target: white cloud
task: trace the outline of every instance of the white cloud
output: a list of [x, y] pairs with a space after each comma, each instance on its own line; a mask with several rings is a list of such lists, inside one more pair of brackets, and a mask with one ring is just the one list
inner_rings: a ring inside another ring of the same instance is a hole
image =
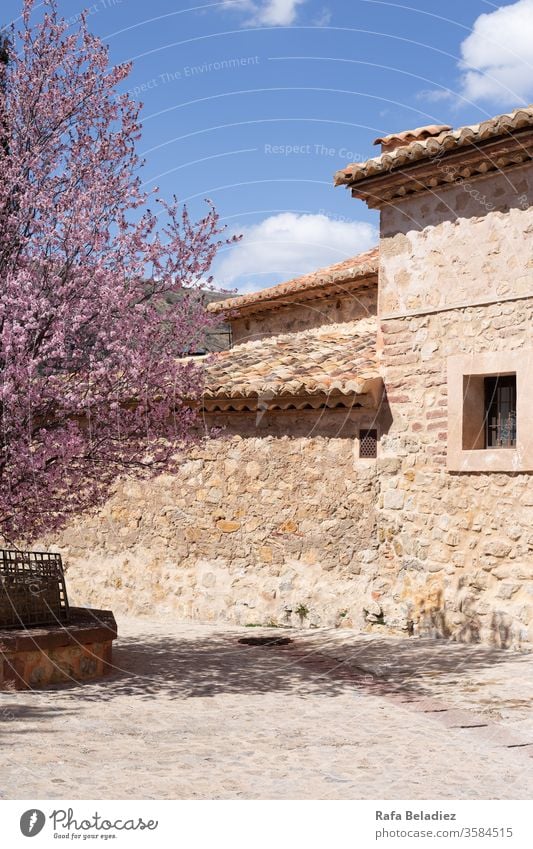
[[470, 100], [484, 100], [503, 105], [517, 105], [533, 100], [533, 0], [519, 0], [511, 5], [504, 6], [478, 17], [474, 23], [472, 33], [462, 42], [461, 49], [462, 60], [460, 66], [462, 74], [460, 95]]
[[250, 16], [244, 21], [245, 25], [254, 26], [287, 26], [291, 24], [296, 20], [298, 9], [297, 7], [303, 4], [307, 0], [228, 0], [225, 4], [229, 9], [245, 11]]
[[323, 214], [298, 214], [287, 212], [268, 217], [258, 224], [235, 229], [244, 235], [242, 240], [231, 247], [227, 253], [222, 253], [214, 268], [215, 282], [225, 288], [237, 288], [241, 291], [251, 291], [307, 273], [340, 261], [368, 249], [378, 242], [377, 228], [367, 222], [334, 220]]
[[332, 16], [332, 12], [328, 8], [324, 7], [316, 18], [312, 22], [314, 26], [319, 27], [327, 27], [331, 21]]

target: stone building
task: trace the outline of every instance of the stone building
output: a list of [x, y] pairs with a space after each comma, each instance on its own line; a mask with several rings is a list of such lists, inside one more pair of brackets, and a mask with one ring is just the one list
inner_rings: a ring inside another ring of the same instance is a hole
[[[205, 422], [222, 428], [218, 437], [193, 449], [176, 476], [165, 476], [149, 483], [123, 481], [103, 509], [87, 513], [55, 540], [70, 564], [69, 581], [78, 599], [137, 613], [158, 611], [205, 620], [387, 629], [512, 645], [531, 643], [533, 596], [533, 403], [528, 391], [533, 350], [533, 106], [469, 127], [430, 126], [381, 138], [381, 155], [338, 171], [335, 180], [380, 213], [380, 245], [375, 250], [296, 280], [212, 306], [230, 312], [233, 346], [206, 361]], [[96, 551], [97, 568], [85, 562], [87, 546]]]

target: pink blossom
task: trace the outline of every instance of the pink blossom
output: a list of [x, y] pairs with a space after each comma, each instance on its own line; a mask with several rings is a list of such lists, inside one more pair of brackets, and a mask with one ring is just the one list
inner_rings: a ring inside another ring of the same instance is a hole
[[106, 46], [87, 31], [84, 18], [73, 35], [57, 13], [54, 0], [46, 0], [40, 21], [33, 25], [34, 0], [25, 0], [22, 31], [11, 30], [7, 63], [0, 63], [0, 357], [1, 453], [0, 526], [6, 537], [29, 540], [104, 497], [118, 473], [151, 474], [171, 467], [176, 450], [192, 438], [195, 423], [194, 400], [202, 393], [202, 374], [197, 364], [182, 357], [203, 347], [206, 332], [220, 321], [205, 310], [205, 279], [221, 239], [217, 215], [210, 204], [204, 219], [193, 223], [186, 210], [151, 195], [150, 202], [159, 205], [159, 215], [147, 209], [148, 195], [142, 190], [136, 145], [140, 135], [139, 106], [116, 89], [129, 73], [129, 66], [110, 68]]

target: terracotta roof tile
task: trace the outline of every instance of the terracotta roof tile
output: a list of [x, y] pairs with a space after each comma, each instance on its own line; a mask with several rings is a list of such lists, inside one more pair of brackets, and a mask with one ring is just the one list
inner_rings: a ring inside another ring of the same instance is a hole
[[376, 138], [373, 143], [375, 145], [389, 146], [398, 142], [406, 144], [418, 139], [419, 140], [438, 135], [444, 131], [448, 131], [454, 129], [449, 125], [437, 125], [433, 124], [420, 127], [413, 129], [391, 134], [381, 137]]
[[[393, 149], [363, 163], [352, 163], [335, 173], [335, 185], [351, 185], [369, 178], [418, 161], [434, 157], [463, 147], [476, 145], [483, 141], [507, 135], [524, 128], [533, 127], [533, 104], [495, 117], [478, 124], [465, 126], [455, 130], [447, 128], [435, 136], [416, 139]], [[405, 131], [405, 134], [397, 134], [396, 139], [404, 135], [407, 142], [410, 133], [419, 131]], [[428, 128], [418, 128], [422, 131]]]
[[237, 310], [275, 303], [281, 301], [285, 302], [297, 299], [309, 299], [317, 296], [317, 289], [321, 293], [340, 284], [377, 274], [378, 268], [379, 249], [377, 247], [359, 255], [300, 277], [289, 280], [278, 285], [213, 303], [209, 304], [209, 310], [213, 312], [221, 312]]
[[380, 377], [377, 365], [376, 344], [377, 322], [376, 317], [368, 317], [356, 323], [328, 325], [316, 329], [270, 337], [241, 344], [230, 350], [214, 355], [206, 364], [206, 379], [205, 398], [236, 398], [322, 395], [332, 393], [347, 394], [365, 394], [368, 382]]

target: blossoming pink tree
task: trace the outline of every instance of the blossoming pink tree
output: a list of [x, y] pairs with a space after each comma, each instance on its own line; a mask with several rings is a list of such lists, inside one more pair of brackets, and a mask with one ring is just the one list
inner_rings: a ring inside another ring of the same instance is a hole
[[[44, 531], [59, 526], [67, 516], [104, 496], [118, 472], [149, 474], [168, 467], [177, 448], [191, 438], [195, 418], [189, 402], [201, 393], [201, 375], [195, 362], [179, 360], [199, 348], [215, 319], [207, 312], [204, 297], [205, 278], [220, 241], [217, 215], [210, 205], [204, 219], [194, 223], [185, 210], [155, 198], [157, 213], [147, 208], [148, 196], [142, 189], [136, 145], [140, 135], [139, 107], [125, 94], [118, 94], [118, 86], [129, 73], [129, 66], [110, 68], [106, 46], [88, 32], [84, 20], [73, 35], [58, 15], [54, 0], [48, 0], [38, 22], [33, 24], [34, 0], [25, 0], [20, 31], [11, 30], [0, 63], [0, 421], [0, 530], [6, 538], [31, 540]], [[175, 303], [162, 309], [164, 298]]]

